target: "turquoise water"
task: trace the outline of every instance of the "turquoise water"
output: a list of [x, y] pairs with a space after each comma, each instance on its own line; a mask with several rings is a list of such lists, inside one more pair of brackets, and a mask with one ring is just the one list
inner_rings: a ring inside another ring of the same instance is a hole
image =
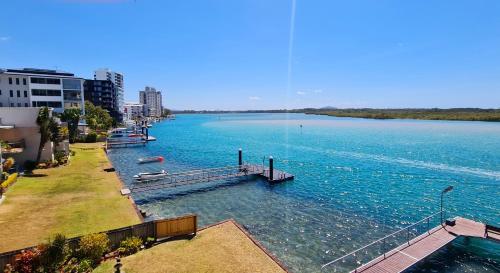
[[[461, 216], [496, 225], [500, 224], [500, 123], [396, 120], [369, 120], [295, 114], [225, 114], [221, 115], [178, 115], [176, 120], [155, 123], [149, 134], [158, 138], [144, 147], [117, 149], [109, 152], [109, 156], [127, 185], [135, 182], [130, 177], [139, 172], [165, 169], [172, 172], [201, 168], [237, 165], [237, 150], [242, 147], [245, 161], [261, 165], [272, 154], [276, 168], [295, 174], [295, 180], [275, 185], [257, 178], [249, 181], [231, 181], [203, 187], [194, 187], [134, 195], [136, 202], [154, 218], [176, 216], [187, 213], [198, 213], [200, 226], [232, 218], [243, 225], [294, 272], [319, 272], [321, 265], [439, 210], [439, 198], [441, 190], [451, 184], [456, 188], [444, 197], [447, 216]], [[499, 272], [500, 264], [499, 250], [495, 244], [474, 241], [475, 248], [467, 247], [470, 243], [457, 242], [434, 255], [413, 270], [431, 272]], [[135, 164], [138, 157], [164, 155], [166, 162], [143, 165]], [[334, 267], [343, 272], [354, 265], [348, 262]], [[366, 260], [377, 253], [376, 249], [365, 252]], [[437, 217], [430, 225], [437, 224]], [[416, 229], [415, 234], [424, 229]]]

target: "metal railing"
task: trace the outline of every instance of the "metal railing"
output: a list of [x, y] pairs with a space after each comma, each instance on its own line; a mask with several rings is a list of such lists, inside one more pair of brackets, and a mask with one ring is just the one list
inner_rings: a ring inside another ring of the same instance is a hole
[[208, 182], [251, 175], [259, 174], [263, 172], [262, 167], [257, 165], [243, 164], [245, 165], [229, 166], [218, 168], [201, 169], [169, 174], [155, 179], [146, 179], [141, 182], [135, 182], [135, 185], [130, 188], [131, 191], [138, 192], [148, 191], [179, 186], [182, 185], [194, 184], [204, 182]]
[[[388, 254], [392, 251], [405, 244], [411, 245], [412, 241], [420, 236], [427, 234], [430, 235], [432, 229], [430, 225], [431, 219], [441, 214], [441, 212], [437, 212], [430, 215], [410, 225], [377, 240], [370, 243], [347, 254], [323, 265], [321, 268], [322, 271], [342, 261], [343, 262], [350, 257], [354, 257], [355, 259], [360, 256], [359, 254], [368, 254], [368, 249], [374, 246], [381, 245], [379, 253], [375, 253], [375, 259], [371, 258], [366, 262], [355, 260], [354, 263], [356, 266], [352, 272], [358, 272], [358, 269], [377, 259], [384, 260]], [[389, 248], [387, 247], [388, 243], [390, 245], [388, 241], [393, 238], [398, 238], [396, 237], [400, 235], [404, 235], [404, 240], [397, 243], [395, 247]], [[418, 231], [417, 226], [423, 224], [423, 222], [426, 226], [426, 230], [423, 234], [421, 233], [417, 233], [416, 236], [410, 236], [412, 231]], [[338, 272], [335, 269], [334, 272]]]

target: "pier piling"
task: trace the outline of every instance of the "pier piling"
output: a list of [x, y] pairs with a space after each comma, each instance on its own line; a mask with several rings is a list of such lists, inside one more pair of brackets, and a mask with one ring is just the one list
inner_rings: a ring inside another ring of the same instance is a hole
[[273, 158], [271, 155], [269, 158], [269, 180], [272, 181], [274, 180], [273, 175], [274, 173]]

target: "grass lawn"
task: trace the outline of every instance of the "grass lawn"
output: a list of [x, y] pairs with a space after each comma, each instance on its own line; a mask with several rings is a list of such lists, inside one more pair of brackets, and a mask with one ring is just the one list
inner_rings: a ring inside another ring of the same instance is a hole
[[[214, 272], [220, 273], [229, 272], [286, 272], [257, 246], [232, 222], [228, 221], [201, 231], [192, 240], [183, 240], [167, 242], [122, 259], [123, 266], [122, 270], [128, 273], [179, 272], [187, 273]], [[115, 261], [111, 260], [104, 263], [94, 270], [93, 273], [110, 273], [115, 272], [113, 268]]]
[[34, 174], [47, 175], [42, 177], [20, 177], [16, 183], [8, 189], [5, 200], [0, 206], [0, 252], [22, 248], [38, 244], [57, 233], [62, 233], [69, 237], [92, 233], [139, 223], [141, 222], [133, 207], [127, 198], [120, 195], [120, 183], [115, 173], [104, 172], [103, 168], [109, 164], [105, 154], [98, 142], [91, 144], [75, 144], [70, 147], [77, 153], [71, 159], [69, 165], [51, 169], [41, 170], [35, 170]]

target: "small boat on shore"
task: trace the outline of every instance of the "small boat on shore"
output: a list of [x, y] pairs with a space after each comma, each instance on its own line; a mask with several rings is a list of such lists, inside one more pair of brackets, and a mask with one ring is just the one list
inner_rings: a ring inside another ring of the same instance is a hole
[[137, 163], [140, 164], [151, 163], [156, 162], [160, 162], [164, 161], [164, 158], [161, 156], [153, 156], [155, 157], [139, 158]]
[[133, 178], [140, 181], [157, 180], [161, 179], [168, 175], [168, 173], [164, 170], [163, 170], [160, 172], [139, 173], [139, 174], [133, 176]]

